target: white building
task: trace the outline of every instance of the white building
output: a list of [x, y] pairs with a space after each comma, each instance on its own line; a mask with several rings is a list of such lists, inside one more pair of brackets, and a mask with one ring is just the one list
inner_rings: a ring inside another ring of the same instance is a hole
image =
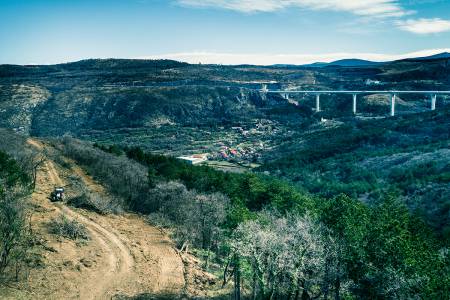
[[207, 154], [193, 154], [195, 155], [187, 156], [183, 156], [177, 157], [177, 158], [185, 161], [193, 165], [199, 164], [208, 160]]
[[377, 80], [367, 79], [365, 82], [365, 84], [370, 86], [371, 85], [380, 85], [381, 83], [381, 81]]

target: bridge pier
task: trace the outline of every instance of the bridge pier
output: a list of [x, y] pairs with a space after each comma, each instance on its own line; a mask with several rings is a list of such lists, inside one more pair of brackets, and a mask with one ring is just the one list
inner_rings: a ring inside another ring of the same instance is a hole
[[390, 114], [391, 116], [395, 116], [395, 108], [396, 96], [398, 95], [394, 94], [391, 94], [391, 107]]
[[316, 112], [320, 112], [320, 94], [316, 94], [316, 105], [315, 110]]
[[288, 100], [289, 100], [289, 94], [287, 93], [280, 93], [280, 95], [283, 99]]
[[[277, 90], [270, 90], [267, 88], [267, 84], [263, 84], [260, 92], [263, 96], [267, 93], [275, 94], [291, 103], [295, 104], [299, 101], [295, 101], [293, 97], [290, 100], [290, 95], [294, 94], [299, 95], [304, 95], [308, 97], [315, 95], [315, 105], [311, 109], [316, 112], [321, 112], [320, 101], [320, 95], [332, 95], [337, 94], [352, 95], [352, 112], [355, 116], [357, 113], [357, 100], [358, 95], [373, 94], [379, 94], [390, 97], [390, 112], [386, 116], [395, 116], [396, 112], [396, 107], [397, 95], [410, 94], [418, 94], [424, 96], [426, 100], [430, 96], [430, 110], [436, 110], [437, 95], [450, 95], [450, 90], [398, 90], [296, 90], [292, 89], [284, 90], [279, 89]], [[139, 86], [143, 88], [147, 86]]]
[[437, 96], [436, 94], [432, 94], [431, 97], [431, 110], [435, 110], [436, 108], [436, 100]]

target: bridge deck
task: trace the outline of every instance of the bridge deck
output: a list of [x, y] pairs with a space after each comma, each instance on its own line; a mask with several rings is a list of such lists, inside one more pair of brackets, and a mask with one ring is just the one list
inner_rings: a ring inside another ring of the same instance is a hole
[[320, 96], [328, 94], [346, 94], [353, 95], [353, 101], [352, 110], [353, 114], [356, 114], [357, 108], [357, 96], [363, 94], [384, 94], [389, 95], [391, 99], [390, 104], [390, 115], [395, 117], [395, 107], [396, 101], [398, 94], [416, 94], [429, 95], [431, 102], [430, 110], [436, 110], [436, 105], [437, 95], [442, 95], [446, 94], [450, 95], [450, 91], [424, 90], [412, 91], [414, 90], [268, 90], [265, 85], [259, 92], [266, 93], [279, 94], [287, 100], [289, 100], [289, 94], [302, 94], [309, 95], [307, 94], [315, 95], [316, 99], [315, 110], [317, 112], [321, 111], [320, 106]]
[[388, 90], [390, 91], [384, 90], [266, 90], [266, 91], [262, 90], [260, 91], [268, 93], [291, 94], [348, 94], [450, 94], [450, 91], [431, 91], [433, 90], [425, 91], [415, 91], [407, 90], [409, 91], [401, 90]]

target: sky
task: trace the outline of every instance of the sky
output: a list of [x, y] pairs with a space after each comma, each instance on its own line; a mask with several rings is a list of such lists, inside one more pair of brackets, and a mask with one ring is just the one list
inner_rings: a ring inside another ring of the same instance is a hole
[[144, 58], [148, 59], [165, 58], [197, 63], [234, 64], [302, 64], [320, 61], [327, 62], [344, 58], [358, 58], [380, 61], [427, 55], [450, 51], [450, 0], [194, 0], [0, 0], [0, 64], [53, 64], [92, 58]]

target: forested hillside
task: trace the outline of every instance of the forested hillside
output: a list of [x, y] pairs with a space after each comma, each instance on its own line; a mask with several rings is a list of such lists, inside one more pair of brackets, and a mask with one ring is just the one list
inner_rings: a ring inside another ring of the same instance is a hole
[[[146, 139], [159, 138], [156, 131], [176, 129], [186, 142], [198, 127], [207, 128], [218, 126], [232, 127], [252, 124], [269, 118], [280, 131], [286, 132], [306, 122], [305, 115], [284, 113], [292, 110], [292, 104], [288, 104], [278, 95], [264, 97], [254, 90], [260, 89], [262, 83], [269, 83], [269, 88], [328, 89], [372, 89], [376, 90], [403, 89], [443, 90], [450, 89], [449, 67], [448, 58], [424, 61], [402, 61], [372, 66], [350, 67], [333, 66], [321, 68], [286, 66], [243, 66], [193, 65], [165, 60], [158, 61], [144, 60], [88, 60], [58, 65], [41, 66], [0, 65], [0, 126], [39, 136], [60, 136], [67, 133], [92, 139], [106, 140], [112, 135], [146, 147]], [[322, 96], [322, 115], [330, 118], [351, 115], [351, 99], [345, 96]], [[358, 111], [368, 114], [386, 115], [388, 111], [388, 98], [368, 94], [358, 104]], [[427, 107], [422, 96], [402, 96], [398, 104], [398, 111], [424, 111]], [[300, 103], [301, 111], [310, 114], [314, 99], [310, 96], [298, 96], [292, 99]], [[445, 103], [446, 99], [439, 99], [438, 106]], [[286, 105], [291, 108], [287, 110], [278, 110]], [[368, 86], [368, 80], [378, 84]]]
[[409, 207], [411, 211], [421, 216], [449, 240], [450, 236], [449, 218], [450, 200], [450, 111], [447, 107], [439, 111], [410, 115], [394, 118], [372, 121], [348, 121], [340, 127], [308, 133], [301, 133], [295, 138], [282, 144], [274, 151], [266, 153], [266, 163], [259, 169], [288, 179], [303, 188], [313, 193], [329, 197], [344, 193], [369, 204], [376, 202], [388, 193], [395, 195]]
[[[244, 174], [227, 173], [204, 166], [193, 166], [173, 158], [146, 153], [138, 148], [98, 147], [93, 149], [89, 144], [66, 138], [61, 144], [63, 152], [80, 163], [98, 179], [105, 183], [118, 198], [123, 199], [122, 204], [125, 208], [148, 215], [148, 221], [164, 228], [170, 228], [180, 250], [196, 253], [203, 261], [205, 269], [222, 276], [224, 287], [229, 282], [234, 282], [234, 291], [246, 296], [261, 299], [276, 299], [317, 297], [327, 299], [331, 297], [337, 298], [404, 299], [419, 297], [438, 299], [448, 297], [449, 281], [447, 242], [440, 239], [419, 217], [412, 214], [395, 193], [386, 192], [381, 195], [376, 203], [367, 204], [344, 194], [333, 196], [320, 196], [309, 193], [275, 177], [248, 173]], [[148, 167], [148, 175], [140, 174], [135, 162]]]
[[[11, 130], [1, 130], [0, 175], [1, 234], [11, 229], [5, 219], [11, 210], [18, 220], [17, 250], [0, 249], [0, 273], [6, 274], [14, 266], [5, 262], [4, 256], [11, 252], [17, 260], [27, 242], [24, 198], [34, 189], [38, 171], [41, 185], [34, 197], [35, 224], [47, 238], [56, 243], [56, 236], [77, 253], [92, 255], [91, 246], [114, 256], [108, 275], [112, 278], [122, 271], [136, 282], [146, 281], [147, 266], [157, 260], [149, 257], [155, 249], [146, 238], [157, 236], [163, 252], [172, 251], [171, 262], [177, 265], [177, 290], [167, 297], [177, 298], [194, 295], [205, 298], [228, 299], [230, 294], [247, 299], [449, 299], [450, 187], [450, 96], [439, 96], [436, 111], [430, 111], [428, 100], [422, 96], [406, 95], [397, 100], [397, 117], [388, 117], [389, 98], [375, 93], [358, 98], [358, 115], [351, 113], [351, 100], [346, 96], [321, 95], [321, 112], [314, 112], [314, 97], [298, 95], [287, 101], [278, 95], [260, 93], [261, 83], [267, 83], [269, 88], [405, 90], [424, 89], [450, 89], [448, 57], [428, 61], [409, 60], [363, 66], [344, 67], [333, 65], [327, 67], [190, 65], [173, 61], [127, 60], [90, 60], [51, 66], [0, 66], [0, 126]], [[92, 268], [95, 262], [68, 264], [62, 253], [42, 247], [60, 260], [60, 265], [47, 263], [52, 275], [67, 267], [76, 280], [77, 271], [91, 269], [96, 275], [104, 270]], [[50, 204], [47, 198], [54, 185], [65, 186], [69, 193], [63, 204]], [[74, 221], [56, 219], [51, 226], [39, 223], [57, 212], [80, 218], [84, 230]], [[203, 165], [191, 165], [177, 156], [193, 155], [209, 158]], [[155, 299], [153, 294], [141, 294], [143, 284], [123, 299]], [[112, 288], [106, 282], [97, 294], [106, 295]], [[89, 233], [93, 239], [88, 248], [84, 247]], [[170, 234], [173, 244], [165, 242], [165, 233]]]

